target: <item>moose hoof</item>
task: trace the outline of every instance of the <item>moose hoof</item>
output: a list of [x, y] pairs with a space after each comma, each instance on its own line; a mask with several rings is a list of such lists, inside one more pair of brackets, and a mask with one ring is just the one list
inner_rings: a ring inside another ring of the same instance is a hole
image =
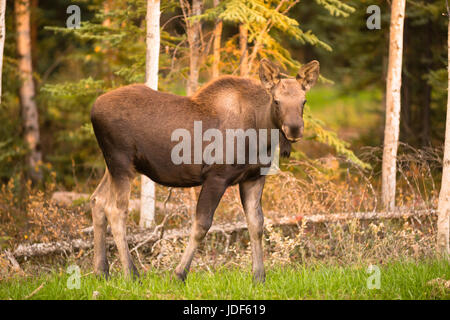
[[98, 272], [94, 272], [95, 276], [101, 279], [108, 280], [110, 279], [109, 271], [100, 271], [102, 272], [96, 271]]
[[137, 269], [134, 265], [135, 264], [132, 264], [128, 271], [127, 277], [128, 275], [131, 279], [135, 280], [138, 280], [139, 278], [139, 273]]
[[265, 272], [263, 271], [261, 272], [257, 272], [253, 274], [253, 282], [256, 284], [263, 284], [265, 281]]
[[109, 279], [109, 266], [107, 261], [106, 261], [95, 267], [95, 269], [94, 274], [99, 277], [103, 278], [107, 280]]
[[175, 274], [177, 279], [183, 282], [185, 282], [185, 281], [187, 277], [187, 272], [185, 270], [179, 271], [180, 270], [175, 270]]

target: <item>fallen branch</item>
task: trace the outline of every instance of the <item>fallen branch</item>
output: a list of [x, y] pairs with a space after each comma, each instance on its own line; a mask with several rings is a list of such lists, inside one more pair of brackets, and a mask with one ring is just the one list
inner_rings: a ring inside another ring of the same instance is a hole
[[[90, 194], [84, 193], [69, 192], [63, 191], [59, 191], [53, 193], [50, 201], [57, 205], [66, 207], [74, 204], [74, 202], [81, 201], [85, 201], [87, 206], [88, 205]], [[130, 211], [136, 210], [134, 211], [140, 211], [140, 199], [130, 199], [128, 209]], [[161, 210], [165, 210], [164, 203], [156, 202], [155, 205], [156, 209]], [[166, 204], [166, 209], [173, 210], [177, 208], [177, 206], [173, 204]]]
[[12, 266], [13, 270], [17, 272], [24, 273], [22, 269], [12, 253], [8, 250], [5, 250], [5, 254], [9, 261]]
[[[437, 214], [435, 209], [427, 210], [388, 212], [359, 212], [355, 213], [323, 214], [299, 216], [292, 218], [284, 218], [276, 221], [265, 218], [265, 225], [269, 224], [275, 227], [284, 226], [297, 226], [303, 224], [316, 224], [328, 222], [337, 222], [355, 219], [362, 220], [397, 219], [428, 216]], [[18, 258], [23, 257], [33, 257], [64, 253], [90, 249], [94, 246], [92, 240], [77, 239], [70, 241], [66, 241], [46, 243], [26, 244], [19, 245], [13, 253], [14, 257]], [[131, 252], [145, 245], [151, 246], [157, 241], [163, 239], [169, 241], [178, 240], [189, 236], [189, 230], [185, 229], [175, 229], [167, 230], [162, 235], [163, 225], [157, 229], [149, 235], [148, 231], [144, 231], [128, 235], [127, 238], [128, 244], [132, 247]], [[244, 222], [236, 222], [217, 225], [213, 225], [208, 232], [208, 236], [219, 234], [229, 235], [247, 230], [247, 224]], [[115, 246], [112, 238], [108, 238], [106, 242], [109, 249]]]
[[367, 220], [390, 219], [396, 219], [414, 217], [418, 217], [432, 215], [436, 214], [436, 210], [432, 209], [427, 210], [404, 211], [382, 212], [363, 212], [349, 213], [327, 214], [319, 214], [313, 215], [299, 216], [295, 219], [290, 218], [285, 220], [284, 219], [280, 220], [280, 223], [286, 224], [286, 223], [304, 220], [307, 223], [312, 223], [333, 222], [356, 219], [359, 220]]
[[26, 244], [21, 244], [14, 250], [13, 255], [17, 258], [22, 257], [26, 257], [43, 256], [51, 254], [61, 254], [63, 253], [90, 249], [93, 245], [91, 240], [76, 239], [71, 241], [65, 241], [44, 243]]

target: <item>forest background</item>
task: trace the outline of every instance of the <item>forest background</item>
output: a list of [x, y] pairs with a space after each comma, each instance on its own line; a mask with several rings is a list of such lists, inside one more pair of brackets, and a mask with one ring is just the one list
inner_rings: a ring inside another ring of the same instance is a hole
[[[295, 75], [300, 65], [314, 59], [321, 62], [321, 81], [308, 95], [305, 139], [294, 146], [293, 160], [283, 162], [282, 169], [296, 177], [296, 188], [291, 188], [293, 202], [286, 202], [288, 195], [277, 195], [280, 185], [286, 183], [282, 176], [269, 181], [268, 190], [273, 191], [265, 206], [280, 212], [289, 207], [286, 214], [294, 217], [300, 214], [366, 211], [379, 210], [379, 197], [385, 102], [384, 94], [388, 55], [390, 2], [380, 0], [366, 1], [317, 0], [313, 1], [248, 0], [200, 1], [201, 7], [196, 12], [192, 2], [171, 0], [161, 2], [161, 45], [159, 69], [159, 90], [184, 95], [189, 94], [221, 73], [257, 77], [258, 60], [265, 57], [277, 62], [289, 75]], [[6, 1], [6, 39], [4, 52], [2, 101], [0, 109], [0, 181], [3, 187], [1, 245], [7, 246], [16, 241], [41, 239], [30, 237], [30, 229], [38, 223], [30, 208], [32, 192], [52, 193], [55, 189], [91, 193], [104, 172], [104, 162], [92, 131], [89, 116], [93, 101], [101, 94], [116, 87], [145, 80], [145, 28], [146, 0], [116, 0], [112, 1], [82, 0], [74, 2], [63, 0], [31, 0], [31, 49], [36, 103], [38, 107], [40, 139], [38, 147], [43, 157], [35, 168], [30, 168], [27, 158], [29, 150], [24, 138], [19, 93], [22, 81], [18, 65], [16, 21], [14, 15], [14, 1]], [[399, 160], [400, 164], [397, 200], [399, 207], [436, 208], [442, 169], [442, 149], [445, 130], [447, 57], [445, 4], [441, 1], [410, 1], [406, 5], [402, 78], [402, 101]], [[71, 3], [81, 7], [81, 29], [67, 29], [66, 24], [69, 15], [66, 10]], [[369, 29], [367, 7], [376, 4], [381, 10], [381, 29]], [[200, 38], [194, 41], [189, 38], [189, 30], [199, 28]], [[157, 194], [161, 201], [165, 198], [166, 189], [158, 186]], [[221, 23], [220, 41], [217, 45], [217, 25]], [[134, 195], [138, 195], [139, 183], [135, 183]], [[34, 171], [40, 172], [36, 180], [30, 172]], [[233, 216], [224, 214], [223, 219], [230, 221]], [[314, 192], [308, 193], [307, 188], [314, 188]], [[369, 200], [366, 191], [372, 193]]]

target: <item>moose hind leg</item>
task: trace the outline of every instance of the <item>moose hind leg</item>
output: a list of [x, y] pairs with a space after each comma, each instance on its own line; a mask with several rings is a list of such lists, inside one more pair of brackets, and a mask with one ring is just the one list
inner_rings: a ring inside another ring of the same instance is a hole
[[180, 280], [184, 281], [188, 272], [195, 252], [209, 230], [213, 220], [213, 216], [222, 196], [228, 186], [222, 178], [212, 178], [206, 180], [203, 185], [201, 190], [197, 204], [196, 212], [187, 247], [183, 255], [180, 263], [175, 270], [175, 274]]
[[255, 282], [260, 283], [265, 281], [265, 273], [263, 259], [263, 255], [262, 240], [264, 220], [261, 204], [261, 200], [262, 192], [264, 187], [265, 177], [254, 180], [241, 182], [239, 186], [240, 190], [241, 201], [245, 212], [250, 237], [252, 252], [252, 264], [253, 278]]
[[95, 274], [104, 276], [107, 278], [109, 275], [109, 266], [106, 254], [106, 235], [107, 221], [105, 213], [105, 205], [110, 192], [110, 179], [108, 170], [107, 169], [100, 183], [91, 197], [90, 201], [93, 221], [94, 237], [94, 270]]
[[137, 278], [139, 274], [132, 260], [128, 245], [126, 238], [126, 223], [128, 211], [128, 205], [131, 188], [131, 182], [129, 177], [124, 177], [118, 178], [112, 177], [110, 196], [107, 206], [106, 214], [110, 224], [112, 233], [118, 250], [120, 259], [125, 276], [129, 277], [130, 276]]

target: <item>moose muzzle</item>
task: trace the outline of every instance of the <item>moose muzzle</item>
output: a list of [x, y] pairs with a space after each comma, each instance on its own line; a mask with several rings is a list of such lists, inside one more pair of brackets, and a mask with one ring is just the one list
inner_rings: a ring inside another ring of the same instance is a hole
[[296, 142], [300, 140], [303, 136], [303, 131], [304, 127], [302, 122], [301, 124], [286, 124], [282, 126], [282, 130], [284, 133], [287, 139], [292, 142]]

